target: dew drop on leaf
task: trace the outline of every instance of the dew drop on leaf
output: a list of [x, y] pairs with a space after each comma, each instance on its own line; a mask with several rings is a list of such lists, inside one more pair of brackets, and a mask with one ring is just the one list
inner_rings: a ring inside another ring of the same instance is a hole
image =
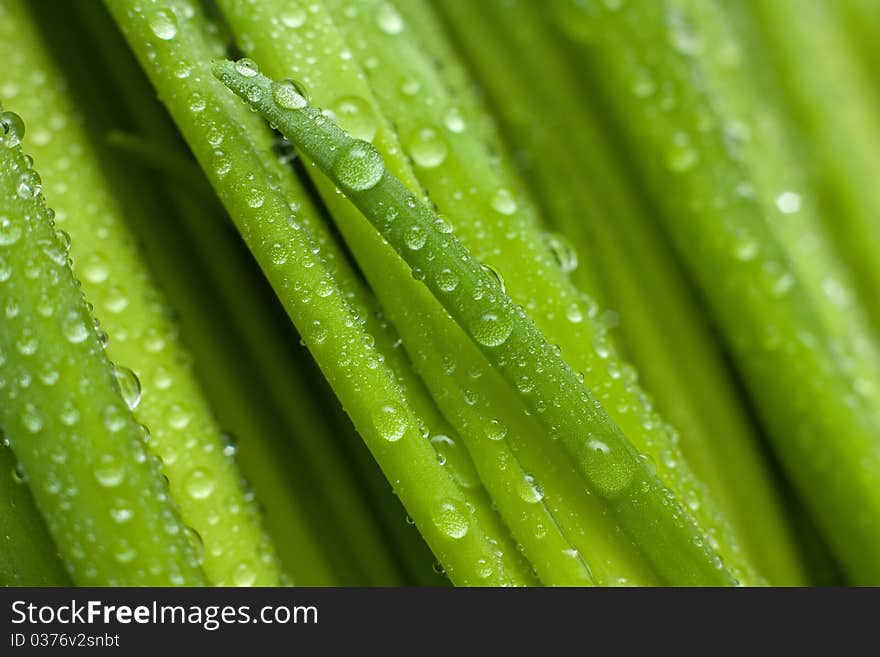
[[272, 88], [273, 99], [278, 106], [285, 109], [292, 110], [302, 109], [308, 105], [308, 101], [306, 96], [301, 90], [300, 86], [294, 81], [290, 79], [285, 79], [273, 83]]
[[242, 58], [235, 62], [234, 66], [237, 73], [245, 77], [250, 78], [257, 76], [259, 72], [259, 69], [257, 65], [252, 59], [246, 58]]
[[98, 462], [93, 469], [93, 473], [96, 480], [101, 486], [110, 488], [119, 486], [125, 480], [125, 469], [122, 463], [110, 454], [104, 454], [99, 458]]
[[384, 2], [379, 7], [376, 16], [376, 22], [380, 30], [386, 34], [391, 35], [399, 34], [404, 30], [405, 26], [404, 20], [393, 5], [389, 2]]
[[332, 171], [341, 186], [351, 191], [364, 191], [375, 187], [381, 179], [385, 170], [384, 162], [377, 149], [368, 142], [361, 140], [355, 140], [343, 149], [333, 164]]
[[432, 128], [427, 127], [418, 129], [411, 134], [406, 142], [408, 151], [415, 164], [423, 168], [431, 168], [436, 167], [443, 163], [447, 156], [448, 148], [446, 143], [437, 131]]
[[115, 380], [123, 399], [130, 410], [136, 409], [141, 399], [141, 384], [136, 374], [131, 370], [125, 367], [114, 365], [113, 372]]
[[177, 33], [178, 27], [176, 16], [170, 9], [164, 8], [160, 8], [153, 13], [149, 20], [149, 26], [154, 35], [161, 40], [168, 41], [174, 39]]
[[433, 521], [438, 530], [450, 538], [456, 540], [460, 539], [467, 535], [470, 523], [467, 511], [462, 504], [454, 500], [446, 500], [440, 503], [436, 511], [433, 515]]
[[390, 402], [376, 406], [371, 413], [374, 427], [379, 435], [384, 439], [390, 442], [395, 442], [401, 439], [405, 434], [408, 427], [408, 421], [404, 411], [396, 402]]
[[487, 347], [496, 347], [504, 344], [512, 332], [513, 326], [512, 322], [505, 315], [494, 312], [486, 312], [471, 327], [472, 334], [475, 340], [480, 344]]
[[188, 495], [194, 499], [204, 499], [210, 496], [216, 488], [216, 478], [211, 472], [203, 468], [196, 468], [188, 474], [185, 484], [185, 488]]

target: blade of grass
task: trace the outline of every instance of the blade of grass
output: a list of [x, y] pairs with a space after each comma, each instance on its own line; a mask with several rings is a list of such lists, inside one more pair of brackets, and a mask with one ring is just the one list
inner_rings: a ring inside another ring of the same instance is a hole
[[[67, 586], [71, 584], [57, 549], [36, 506], [26, 481], [17, 474], [15, 457], [4, 443], [0, 448], [0, 516], [0, 586]], [[0, 265], [0, 271], [7, 272], [4, 258]], [[0, 440], [6, 441], [0, 430]]]
[[[495, 0], [478, 4], [453, 2], [438, 3], [472, 63], [504, 124], [509, 142], [522, 144], [531, 151], [529, 172], [549, 218], [562, 233], [572, 236], [580, 255], [578, 269], [597, 267], [609, 303], [621, 314], [619, 333], [640, 374], [643, 384], [656, 400], [658, 408], [680, 432], [682, 452], [734, 525], [750, 557], [770, 583], [793, 585], [804, 581], [792, 536], [738, 396], [729, 383], [722, 358], [698, 306], [650, 212], [639, 199], [603, 132], [603, 126], [588, 106], [589, 99], [579, 95], [579, 80], [537, 6], [528, 2]], [[543, 126], [534, 127], [534, 117], [541, 115]], [[523, 98], [523, 103], [511, 104], [505, 98]], [[683, 357], [681, 344], [689, 345], [687, 357]], [[577, 281], [590, 286], [590, 276]]]
[[[583, 483], [559, 449], [529, 439], [544, 430], [524, 413], [524, 408], [467, 337], [412, 274], [410, 269], [351, 205], [337, 193], [335, 185], [313, 168], [315, 181], [355, 257], [382, 302], [383, 310], [400, 333], [404, 346], [444, 414], [455, 427], [501, 515], [546, 584], [584, 582], [591, 576], [601, 581], [652, 582], [652, 576], [594, 499], [583, 496]], [[221, 4], [241, 43], [253, 44], [253, 52], [279, 72], [295, 71], [315, 99], [323, 98], [365, 136], [371, 134], [400, 174], [416, 184], [393, 130], [386, 121], [329, 14], [320, 5], [285, 5], [308, 10], [308, 23], [295, 28], [278, 21], [282, 8], [263, 3], [259, 7], [228, 1]], [[308, 57], [309, 50], [319, 47], [340, 54], [340, 59]], [[266, 30], [278, 38], [256, 38]], [[544, 495], [528, 494], [537, 485]], [[562, 520], [572, 529], [565, 531]]]
[[[404, 393], [396, 373], [385, 363], [400, 358], [386, 350], [384, 334], [373, 335], [364, 329], [365, 308], [373, 305], [363, 294], [347, 299], [347, 291], [360, 289], [340, 263], [328, 264], [329, 240], [318, 244], [313, 236], [322, 234], [320, 223], [303, 190], [270, 154], [270, 140], [257, 119], [223, 91], [222, 86], [211, 78], [207, 61], [217, 53], [205, 43], [203, 19], [197, 8], [186, 2], [149, 2], [145, 0], [111, 0], [109, 8], [223, 202], [368, 446], [454, 583], [529, 583], [531, 578], [493, 519], [493, 513], [474, 493], [459, 486], [438, 462], [434, 448], [422, 437], [420, 415], [411, 403], [421, 395], [417, 386], [408, 384]], [[189, 99], [194, 92], [206, 100], [205, 108], [193, 110]], [[299, 211], [292, 211], [290, 202], [299, 203]], [[182, 69], [188, 72], [183, 78], [175, 74]]]
[[[136, 118], [132, 127], [144, 136], [138, 140], [166, 157], [149, 156], [157, 167], [168, 173], [166, 161], [176, 155], [182, 162], [160, 180], [173, 206], [161, 228], [155, 219], [136, 228], [147, 245], [147, 257], [155, 258], [167, 288], [184, 283], [192, 292], [180, 298], [179, 307], [205, 306], [198, 300], [207, 296], [223, 305], [213, 322], [221, 319], [241, 337], [239, 346], [212, 356], [223, 361], [211, 376], [236, 368], [223, 353], [241, 353], [247, 367], [228, 374], [235, 384], [251, 379], [247, 387], [262, 389], [250, 401], [264, 400], [242, 410], [247, 415], [273, 416], [274, 426], [263, 423], [262, 436], [236, 422], [240, 461], [251, 466], [251, 449], [268, 449], [278, 463], [271, 468], [287, 467], [291, 483], [286, 494], [281, 490], [266, 491], [261, 469], [243, 468], [266, 512], [269, 531], [302, 543], [304, 534], [315, 534], [321, 545], [284, 544], [288, 571], [303, 585], [335, 581], [346, 585], [391, 584], [401, 582], [385, 537], [379, 531], [369, 507], [340, 451], [334, 427], [328, 424], [320, 399], [328, 390], [314, 386], [314, 373], [304, 365], [298, 339], [282, 309], [275, 312], [277, 301], [219, 204], [199, 167], [186, 153], [178, 153], [181, 142], [130, 52], [101, 5], [92, 3], [75, 5], [106, 61], [112, 62], [111, 78], [97, 82], [126, 90], [122, 98], [128, 115]], [[182, 257], [182, 248], [192, 248], [203, 268], [202, 280], [193, 280], [193, 274], [179, 270], [194, 259]], [[179, 223], [185, 224], [189, 247], [163, 238]], [[275, 509], [281, 496], [309, 501], [303, 510]], [[308, 517], [309, 527], [291, 524], [291, 511]], [[195, 175], [180, 176], [175, 172], [186, 167]], [[227, 397], [219, 411], [221, 421], [226, 415]], [[193, 330], [188, 333], [194, 342], [202, 332]], [[267, 447], [252, 446], [253, 441], [270, 442]], [[252, 427], [261, 423], [260, 417], [251, 417]], [[203, 189], [205, 194], [192, 194], [193, 189]], [[289, 404], [290, 399], [302, 400], [298, 405]], [[170, 249], [179, 253], [163, 255]], [[351, 440], [350, 430], [343, 438]]]
[[[498, 278], [484, 269], [455, 236], [437, 225], [437, 216], [426, 204], [419, 202], [399, 179], [386, 169], [380, 153], [366, 141], [354, 139], [305, 102], [290, 82], [274, 83], [246, 62], [226, 62], [214, 64], [215, 75], [278, 126], [334, 181], [415, 271], [423, 271], [425, 284], [511, 386], [515, 386], [530, 409], [571, 454], [593, 493], [602, 499], [622, 527], [639, 546], [659, 575], [671, 583], [731, 584], [734, 580], [712, 548], [701, 539], [701, 532], [691, 516], [660, 481], [558, 353], [518, 306], [503, 292]], [[534, 387], [523, 389], [520, 378], [525, 370], [533, 374]], [[457, 294], [450, 294], [444, 269], [458, 280]]]
[[[799, 3], [786, 0], [770, 0], [766, 2], [747, 2], [739, 9], [749, 13], [756, 40], [766, 48], [765, 54], [775, 71], [774, 82], [781, 89], [789, 111], [788, 118], [795, 124], [819, 194], [820, 206], [829, 228], [828, 235], [835, 240], [855, 273], [854, 282], [861, 294], [861, 303], [880, 331], [880, 198], [872, 191], [880, 172], [880, 116], [875, 96], [871, 92], [870, 73], [861, 67], [850, 46], [851, 36], [841, 23], [840, 12], [826, 2]], [[806, 53], [821, 53], [820, 57], [805, 56]]]
[[125, 224], [126, 206], [137, 207], [137, 197], [117, 194], [104, 176], [100, 158], [83, 128], [83, 112], [65, 90], [64, 76], [47, 51], [27, 7], [14, 0], [2, 0], [8, 20], [3, 21], [0, 55], [8, 63], [5, 81], [20, 91], [8, 96], [10, 106], [40, 121], [32, 140], [32, 153], [43, 174], [43, 183], [54, 200], [58, 223], [72, 236], [71, 256], [86, 293], [110, 339], [107, 355], [127, 368], [116, 368], [120, 386], [139, 421], [149, 428], [149, 448], [162, 459], [162, 468], [185, 522], [193, 528], [205, 545], [204, 569], [210, 580], [217, 584], [246, 583], [277, 585], [279, 572], [272, 545], [261, 529], [255, 506], [245, 498], [234, 462], [224, 451], [223, 439], [196, 380], [185, 365], [187, 358], [170, 320], [167, 304], [153, 283]]
[[201, 585], [205, 583], [192, 531], [183, 524], [160, 473], [158, 459], [146, 452], [143, 434], [120, 391], [115, 367], [105, 354], [92, 317], [68, 263], [65, 238], [56, 231], [36, 182], [36, 174], [18, 146], [24, 129], [20, 117], [8, 111], [0, 115], [0, 245], [6, 272], [2, 285], [5, 318], [0, 331], [0, 358], [6, 376], [0, 390], [0, 420], [24, 476], [29, 477], [31, 489], [74, 582], [79, 585]]
[[[722, 118], [714, 107], [712, 91], [702, 84], [704, 50], [687, 17], [668, 2], [608, 9], [560, 1], [554, 18], [572, 39], [611, 118], [618, 135], [662, 215], [663, 221], [693, 279], [700, 285], [783, 462], [855, 580], [868, 583], [880, 576], [874, 554], [880, 538], [880, 497], [875, 483], [880, 473], [877, 433], [871, 411], [838, 361], [828, 333], [791, 256], [768, 225], [760, 201], [741, 191], [754, 186], [754, 173], [729, 149]], [[651, 79], [658, 93], [642, 97], [635, 93], [633, 81]], [[761, 257], [742, 258], [743, 239], [757, 243]]]

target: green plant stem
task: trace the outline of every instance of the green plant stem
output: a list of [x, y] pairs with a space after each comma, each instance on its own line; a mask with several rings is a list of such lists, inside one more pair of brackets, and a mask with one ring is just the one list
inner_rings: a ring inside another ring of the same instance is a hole
[[[580, 256], [577, 272], [588, 266], [598, 268], [608, 302], [621, 314], [620, 334], [645, 386], [656, 400], [659, 409], [680, 432], [682, 452], [736, 529], [751, 559], [770, 583], [793, 585], [805, 581], [795, 546], [752, 431], [702, 313], [649, 211], [634, 191], [604, 132], [602, 123], [579, 92], [579, 80], [538, 7], [528, 2], [495, 1], [479, 3], [438, 2], [492, 100], [510, 141], [523, 144], [531, 152], [525, 160], [549, 219], [563, 234], [571, 236]], [[545, 125], [536, 130], [533, 117], [541, 115]], [[514, 97], [527, 101], [514, 104], [504, 100]], [[577, 279], [583, 285], [589, 285], [591, 276]], [[687, 357], [683, 357], [681, 345], [687, 344]], [[543, 99], [553, 96], [554, 102], [548, 106]]]
[[[162, 468], [185, 522], [194, 529], [205, 546], [205, 572], [213, 583], [243, 582], [270, 585], [277, 584], [279, 572], [271, 544], [261, 530], [255, 506], [244, 498], [235, 464], [224, 452], [224, 444], [209, 407], [191, 371], [183, 365], [188, 361], [171, 322], [166, 302], [155, 287], [124, 221], [126, 204], [136, 208], [138, 201], [113, 190], [103, 173], [100, 159], [84, 130], [75, 124], [84, 120], [72, 97], [63, 91], [63, 75], [43, 45], [36, 26], [23, 5], [11, 0], [5, 0], [6, 9], [15, 19], [3, 23], [14, 27], [4, 35], [0, 56], [11, 62], [6, 79], [21, 91], [9, 97], [10, 106], [40, 122], [34, 132], [32, 153], [42, 172], [45, 188], [52, 196], [60, 225], [72, 236], [71, 255], [85, 292], [110, 339], [107, 353], [118, 365], [124, 365], [120, 384], [139, 421], [150, 429], [149, 448], [162, 458]], [[29, 83], [34, 71], [42, 73], [43, 85]]]
[[[834, 239], [855, 273], [854, 282], [861, 295], [861, 304], [873, 319], [875, 328], [880, 331], [880, 199], [872, 190], [880, 172], [880, 116], [870, 80], [875, 71], [862, 68], [850, 45], [851, 37], [841, 20], [842, 11], [824, 2], [799, 3], [788, 0], [770, 0], [766, 2], [749, 1], [741, 9], [752, 15], [751, 25], [775, 72], [774, 83], [781, 89], [789, 111], [788, 118], [796, 127], [818, 191], [821, 210], [829, 228], [828, 235]], [[804, 57], [807, 52], [822, 53], [822, 57]]]
[[[593, 499], [583, 496], [583, 484], [558, 448], [534, 442], [531, 437], [545, 431], [526, 415], [521, 403], [467, 337], [393, 251], [348, 201], [338, 195], [334, 184], [313, 168], [315, 182], [351, 250], [382, 303], [382, 309], [402, 336], [403, 345], [439, 407], [462, 439], [454, 453], [470, 454], [480, 478], [512, 533], [545, 584], [585, 583], [591, 575], [599, 581], [652, 582], [641, 561]], [[293, 70], [317, 102], [325, 101], [348, 125], [366, 137], [370, 135], [395, 168], [395, 172], [418, 185], [393, 130], [352, 59], [310, 58], [307, 52], [318, 46], [332, 52], [351, 52], [329, 14], [318, 5], [288, 4], [286, 9], [308, 10], [307, 25], [285, 29], [276, 39], [257, 39], [282, 9], [266, 2], [257, 7], [237, 2], [221, 3], [240, 41], [253, 45], [253, 54], [280, 76]], [[443, 446], [448, 432], [435, 430], [435, 446]], [[528, 493], [536, 486], [543, 491], [543, 496]]]
[[[242, 339], [242, 345], [225, 353], [246, 352], [242, 359], [260, 374], [263, 402], [244, 411], [271, 414], [284, 423], [283, 431], [276, 425], [265, 435], [237, 434], [241, 455], [250, 462], [249, 452], [254, 441], [272, 441], [269, 449], [278, 455], [276, 468], [287, 465], [294, 486], [287, 487], [302, 500], [308, 499], [306, 510], [311, 528], [290, 526], [285, 513], [271, 509], [280, 492], [263, 495], [260, 470], [245, 470], [259, 499], [263, 500], [273, 533], [283, 532], [291, 538], [308, 533], [319, 535], [321, 548], [336, 574], [336, 581], [345, 584], [391, 584], [400, 582], [400, 576], [367, 504], [339, 450], [332, 428], [325, 419], [318, 396], [326, 390], [315, 390], [297, 344], [298, 340], [284, 313], [269, 313], [262, 309], [275, 307], [274, 296], [213, 194], [212, 190], [195, 162], [187, 157], [184, 164], [199, 175], [197, 180], [162, 177], [175, 210], [173, 221], [181, 221], [208, 276], [213, 298], [221, 300], [228, 321]], [[105, 48], [107, 58], [112, 54], [114, 80], [126, 80], [124, 102], [138, 118], [136, 128], [157, 149], [175, 156], [179, 140], [154, 97], [149, 85], [129, 53], [113, 53], [113, 49], [127, 48], [107, 16], [93, 16], [103, 8], [92, 4], [92, 23], [103, 17], [108, 24], [94, 24], [92, 31], [97, 41], [119, 40]], [[291, 545], [286, 551], [289, 571], [303, 584], [320, 582], [322, 569], [304, 562], [303, 556], [316, 550]], [[186, 261], [173, 259], [161, 267], [168, 285], [191, 279], [168, 264]], [[141, 232], [147, 240], [161, 231], [143, 225]], [[237, 382], [256, 377], [243, 371], [232, 377]], [[166, 240], [160, 239], [154, 256], [167, 249]], [[206, 191], [206, 200], [192, 194], [195, 186]], [[196, 302], [192, 299], [181, 299], [181, 304], [191, 308]], [[198, 295], [199, 282], [194, 282], [192, 292]], [[236, 308], [251, 308], [250, 312], [236, 312]], [[195, 340], [200, 334], [194, 330], [189, 335]], [[288, 402], [293, 398], [301, 401], [295, 405]], [[80, 9], [81, 14], [89, 9], [88, 4]], [[228, 369], [228, 359], [219, 355]]]
[[[561, 1], [557, 5], [556, 21], [575, 43], [609, 112], [618, 135], [662, 215], [664, 223], [693, 279], [699, 284], [787, 470], [819, 520], [854, 581], [873, 582], [880, 576], [874, 556], [880, 543], [880, 493], [872, 483], [880, 473], [875, 415], [853, 391], [854, 383], [840, 364], [819, 313], [787, 250], [767, 224], [761, 202], [742, 190], [754, 187], [754, 174], [728, 147], [722, 118], [714, 106], [710, 89], [693, 83], [703, 75], [702, 50], [686, 17], [667, 2], [624, 7], [617, 11]], [[760, 257], [743, 257], [742, 243], [753, 242], [760, 248]], [[656, 93], [639, 95], [637, 82], [651, 81]]]
[[16, 473], [17, 466], [14, 455], [4, 445], [0, 450], [0, 586], [70, 586], [70, 580], [56, 547], [37, 508], [28, 486]]
[[[593, 493], [600, 497], [664, 580], [676, 584], [728, 584], [734, 581], [710, 546], [701, 541], [698, 525], [652, 472], [545, 337], [502, 290], [499, 282], [449, 232], [442, 229], [430, 208], [416, 199], [401, 181], [386, 169], [381, 157], [372, 144], [354, 139], [317, 111], [284, 94], [293, 88], [289, 83], [275, 83], [246, 66], [225, 62], [214, 64], [214, 73], [283, 131], [331, 178], [415, 271], [424, 273], [424, 282], [511, 386], [517, 387], [526, 404], [570, 453]], [[534, 386], [524, 390], [519, 379], [525, 370], [533, 374]], [[454, 295], [444, 281], [450, 274], [459, 282]], [[275, 98], [287, 99], [286, 107], [278, 104]]]
[[18, 145], [23, 129], [20, 118], [7, 111], [0, 118], [0, 244], [4, 274], [2, 284], [5, 317], [0, 334], [0, 358], [5, 376], [0, 391], [0, 423], [9, 439], [23, 477], [29, 478], [31, 489], [74, 582], [79, 585], [201, 585], [205, 583], [191, 531], [183, 524], [161, 477], [157, 458], [147, 453], [142, 431], [121, 395], [112, 364], [104, 352], [88, 308], [67, 261], [65, 238], [53, 228], [52, 218], [35, 183], [36, 175]]
[[[227, 209], [349, 415], [452, 580], [458, 584], [528, 584], [532, 578], [519, 562], [515, 551], [503, 549], [509, 542], [493, 525], [491, 514], [471, 514], [468, 508], [488, 508], [465, 492], [438, 462], [434, 448], [422, 437], [419, 416], [409, 401], [419, 396], [416, 388], [401, 389], [396, 373], [384, 363], [389, 354], [376, 351], [380, 337], [364, 330], [361, 308], [373, 305], [362, 297], [346, 298], [346, 291], [359, 288], [347, 280], [343, 262], [327, 264], [334, 251], [328, 240], [316, 241], [323, 231], [303, 190], [269, 154], [270, 142], [257, 117], [251, 115], [211, 77], [207, 61], [217, 53], [204, 41], [202, 15], [179, 3], [112, 0], [108, 6]], [[206, 100], [205, 107], [192, 102], [194, 93]], [[182, 69], [188, 70], [185, 77], [174, 74]], [[169, 21], [174, 25], [173, 35], [167, 27]]]

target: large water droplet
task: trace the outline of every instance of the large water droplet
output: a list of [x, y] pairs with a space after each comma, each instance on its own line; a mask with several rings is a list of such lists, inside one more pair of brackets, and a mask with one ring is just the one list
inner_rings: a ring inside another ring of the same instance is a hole
[[448, 537], [455, 540], [460, 539], [467, 535], [469, 528], [469, 518], [468, 513], [464, 506], [460, 502], [453, 500], [445, 500], [438, 507], [433, 516], [433, 521], [438, 530], [439, 530]]
[[372, 412], [372, 418], [373, 424], [376, 430], [381, 437], [390, 442], [395, 442], [401, 439], [405, 434], [408, 427], [408, 422], [405, 411], [396, 403], [392, 402], [381, 404], [374, 408]]
[[518, 205], [511, 192], [505, 188], [501, 188], [495, 192], [491, 200], [491, 205], [494, 210], [504, 215], [512, 215], [517, 211]]
[[395, 35], [400, 33], [404, 30], [405, 24], [403, 19], [394, 6], [390, 2], [386, 2], [379, 6], [376, 16], [376, 22], [381, 31], [389, 35]]
[[785, 191], [775, 198], [775, 204], [779, 211], [785, 214], [792, 214], [798, 212], [801, 207], [801, 196], [795, 192]]
[[242, 58], [235, 62], [234, 67], [237, 73], [245, 77], [250, 78], [257, 76], [259, 72], [259, 68], [253, 60], [248, 58]]
[[111, 454], [104, 454], [99, 459], [93, 470], [94, 477], [100, 485], [109, 488], [118, 486], [124, 481], [125, 475], [125, 470], [124, 465]]
[[308, 101], [306, 96], [295, 81], [289, 79], [285, 79], [273, 83], [272, 90], [274, 100], [276, 104], [285, 109], [293, 110], [302, 109], [308, 105]]
[[412, 224], [406, 231], [404, 237], [404, 241], [406, 245], [410, 250], [417, 251], [424, 247], [427, 239], [427, 235], [425, 230], [420, 224]]
[[339, 155], [333, 165], [332, 171], [341, 186], [351, 191], [362, 191], [370, 189], [376, 186], [383, 176], [385, 169], [383, 160], [377, 149], [368, 142], [361, 140], [355, 140], [346, 147]]
[[16, 243], [21, 238], [22, 230], [20, 226], [5, 216], [0, 216], [0, 246], [9, 246]]
[[25, 133], [25, 127], [21, 118], [13, 112], [3, 110], [0, 114], [0, 145], [11, 148], [19, 145]]
[[492, 419], [488, 424], [486, 431], [486, 436], [489, 440], [496, 441], [502, 440], [507, 436], [508, 430], [506, 426], [499, 419]]
[[504, 314], [493, 312], [486, 312], [472, 326], [472, 333], [475, 340], [480, 344], [487, 347], [494, 347], [502, 345], [508, 338], [512, 332], [513, 325], [509, 318]]
[[281, 12], [280, 19], [282, 23], [287, 27], [297, 29], [306, 23], [307, 15], [305, 9], [297, 7], [292, 7]]
[[588, 478], [594, 491], [600, 496], [610, 499], [616, 498], [623, 494], [629, 487], [635, 474], [635, 463], [621, 448], [616, 446], [614, 436], [599, 434], [595, 434], [588, 437], [586, 444], [586, 454], [584, 460], [584, 464]]
[[377, 126], [375, 115], [373, 110], [367, 101], [358, 96], [347, 96], [339, 99], [333, 104], [332, 109], [340, 126], [356, 139], [371, 141], [375, 137]]
[[166, 8], [161, 8], [154, 12], [149, 20], [149, 26], [154, 35], [158, 38], [166, 41], [171, 40], [176, 36], [178, 28], [177, 19], [173, 12]]
[[123, 399], [130, 410], [134, 410], [139, 404], [141, 397], [141, 387], [139, 379], [133, 371], [125, 367], [114, 365], [113, 370], [114, 377]]
[[28, 170], [21, 174], [17, 188], [17, 192], [20, 197], [24, 199], [29, 199], [39, 194], [42, 188], [40, 176], [34, 170]]
[[447, 144], [439, 134], [433, 128], [421, 128], [411, 134], [407, 142], [407, 149], [415, 164], [424, 168], [432, 168], [438, 166], [445, 160], [448, 150]]
[[211, 495], [215, 489], [217, 481], [214, 475], [204, 468], [195, 468], [188, 476], [185, 483], [185, 487], [188, 494], [195, 499], [204, 499]]
[[544, 497], [544, 492], [542, 486], [537, 482], [533, 476], [526, 474], [523, 478], [518, 487], [518, 495], [526, 502], [532, 504], [542, 501]]
[[436, 275], [436, 282], [439, 289], [444, 292], [452, 292], [458, 287], [459, 283], [457, 275], [448, 269], [443, 269]]
[[62, 319], [62, 331], [65, 337], [70, 343], [75, 344], [83, 342], [88, 336], [88, 328], [82, 316], [79, 312], [72, 310]]

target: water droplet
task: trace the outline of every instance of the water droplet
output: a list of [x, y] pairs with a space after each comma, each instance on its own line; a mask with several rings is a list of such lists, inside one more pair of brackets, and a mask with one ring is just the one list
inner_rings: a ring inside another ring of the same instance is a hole
[[94, 477], [100, 485], [109, 488], [118, 486], [124, 481], [125, 475], [125, 469], [123, 464], [110, 454], [104, 454], [99, 459], [93, 470]]
[[129, 508], [125, 506], [111, 507], [110, 514], [114, 522], [121, 524], [128, 522], [134, 517], [134, 512]]
[[166, 8], [161, 8], [154, 12], [149, 20], [149, 27], [156, 37], [166, 41], [171, 40], [177, 35], [178, 26], [176, 17], [172, 11]]
[[82, 264], [82, 274], [86, 281], [95, 284], [99, 284], [105, 281], [109, 277], [110, 271], [106, 257], [99, 253], [90, 253], [84, 260]]
[[372, 412], [372, 418], [373, 424], [376, 430], [381, 437], [390, 442], [395, 442], [401, 439], [405, 434], [408, 427], [408, 422], [405, 411], [396, 403], [392, 402], [381, 404], [374, 408]]
[[270, 258], [275, 265], [283, 265], [289, 260], [289, 252], [283, 243], [275, 242], [270, 249]]
[[533, 476], [526, 474], [523, 478], [518, 487], [518, 494], [526, 503], [537, 503], [544, 499], [544, 492], [542, 486], [537, 482]]
[[280, 19], [283, 25], [287, 27], [296, 29], [305, 24], [307, 17], [307, 13], [303, 8], [293, 7], [281, 12]]
[[116, 365], [113, 365], [113, 372], [115, 380], [123, 399], [130, 410], [137, 408], [141, 398], [141, 385], [139, 379], [133, 371], [127, 368]]
[[450, 538], [456, 540], [460, 539], [467, 535], [469, 528], [469, 518], [466, 510], [461, 503], [453, 500], [445, 500], [439, 506], [433, 517], [433, 521], [438, 530]]
[[13, 112], [3, 110], [0, 114], [0, 145], [12, 148], [19, 145], [25, 133], [25, 127], [21, 118]]
[[448, 150], [447, 144], [439, 134], [432, 128], [421, 128], [411, 134], [407, 142], [407, 149], [415, 164], [424, 168], [432, 168], [438, 166], [445, 160]]
[[459, 281], [457, 276], [450, 269], [442, 269], [437, 275], [436, 282], [439, 289], [444, 292], [452, 292], [458, 287]]
[[621, 448], [613, 446], [616, 442], [613, 437], [599, 434], [588, 437], [586, 444], [586, 453], [583, 460], [586, 473], [594, 491], [600, 496], [611, 499], [619, 497], [628, 489], [632, 482], [635, 472], [635, 463]]
[[386, 2], [379, 6], [376, 16], [376, 22], [381, 31], [389, 35], [394, 35], [399, 34], [404, 30], [405, 24], [403, 19], [400, 15], [395, 7], [390, 3]]
[[113, 553], [113, 557], [117, 562], [122, 564], [129, 563], [135, 559], [137, 555], [137, 551], [126, 539], [120, 538], [114, 546]]
[[406, 245], [410, 250], [417, 251], [421, 249], [425, 245], [427, 238], [426, 232], [422, 226], [418, 224], [412, 224], [406, 231], [404, 237], [404, 241]]
[[691, 21], [679, 11], [670, 11], [667, 17], [667, 23], [669, 30], [670, 40], [674, 48], [684, 55], [689, 56], [693, 56], [699, 54], [703, 48], [703, 44], [701, 36], [695, 29]]
[[375, 115], [373, 110], [367, 101], [358, 96], [346, 96], [337, 100], [332, 107], [338, 123], [344, 129], [354, 138], [366, 141], [372, 141], [376, 134], [377, 126]]
[[647, 98], [653, 95], [656, 91], [656, 83], [647, 69], [639, 69], [636, 73], [632, 81], [631, 89], [633, 94], [639, 98]]
[[674, 136], [673, 141], [666, 154], [666, 164], [670, 171], [677, 173], [683, 173], [695, 167], [699, 161], [699, 155], [692, 145], [691, 138], [687, 133], [679, 132]]
[[65, 337], [70, 343], [75, 344], [83, 342], [88, 336], [88, 328], [80, 312], [72, 310], [62, 319], [62, 331]]
[[179, 430], [185, 429], [191, 423], [191, 414], [187, 407], [182, 404], [173, 404], [169, 410], [168, 419], [169, 425], [173, 428]]
[[802, 200], [799, 194], [789, 191], [785, 191], [775, 198], [775, 204], [779, 211], [785, 214], [792, 214], [798, 212], [801, 207]]
[[376, 186], [383, 176], [385, 169], [383, 160], [377, 149], [368, 142], [361, 140], [355, 140], [342, 150], [333, 165], [332, 171], [341, 186], [351, 191], [362, 191], [370, 189]]
[[254, 60], [247, 58], [242, 58], [235, 62], [234, 67], [237, 73], [245, 77], [251, 78], [257, 76], [259, 72], [259, 68]]
[[466, 128], [466, 124], [460, 110], [456, 107], [452, 107], [446, 111], [443, 117], [444, 124], [449, 131], [458, 134], [463, 133]]
[[28, 170], [20, 175], [17, 191], [18, 195], [24, 199], [29, 199], [34, 197], [40, 193], [42, 186], [40, 177], [34, 170]]
[[196, 565], [202, 565], [205, 557], [205, 549], [202, 537], [193, 527], [186, 526], [184, 531], [187, 541], [193, 552], [193, 557]]
[[578, 258], [576, 250], [564, 236], [554, 233], [547, 233], [545, 236], [545, 241], [553, 256], [562, 271], [568, 273], [574, 271], [578, 265]]
[[489, 440], [496, 441], [502, 440], [507, 436], [508, 430], [506, 426], [498, 419], [492, 419], [488, 424], [486, 432], [486, 436]]
[[26, 484], [28, 481], [28, 477], [23, 465], [19, 462], [12, 468], [11, 475], [14, 483], [21, 484]]
[[204, 468], [196, 468], [189, 473], [185, 483], [185, 487], [188, 495], [194, 499], [204, 499], [210, 496], [215, 489], [217, 481], [214, 475]]
[[22, 234], [22, 229], [17, 223], [13, 223], [7, 216], [0, 216], [0, 246], [8, 246], [16, 243], [20, 238]]
[[21, 415], [21, 421], [25, 428], [31, 433], [37, 433], [44, 427], [44, 422], [41, 415], [33, 404], [27, 403], [24, 408]]
[[513, 325], [509, 318], [505, 315], [494, 312], [486, 312], [473, 324], [471, 329], [474, 339], [480, 344], [487, 347], [495, 347], [504, 344], [513, 331]]
[[491, 200], [491, 205], [494, 210], [504, 215], [512, 215], [517, 211], [518, 207], [517, 203], [512, 194], [507, 188], [501, 188], [495, 192]]
[[246, 201], [249, 207], [256, 209], [261, 208], [265, 201], [265, 195], [263, 191], [257, 188], [253, 188], [246, 193]]
[[301, 90], [299, 85], [294, 81], [290, 79], [285, 79], [273, 83], [272, 90], [274, 100], [277, 105], [285, 109], [296, 110], [304, 108], [309, 104], [306, 96]]
[[244, 561], [237, 564], [232, 573], [232, 585], [238, 587], [247, 587], [253, 585], [257, 578], [257, 572], [252, 563], [248, 561]]

